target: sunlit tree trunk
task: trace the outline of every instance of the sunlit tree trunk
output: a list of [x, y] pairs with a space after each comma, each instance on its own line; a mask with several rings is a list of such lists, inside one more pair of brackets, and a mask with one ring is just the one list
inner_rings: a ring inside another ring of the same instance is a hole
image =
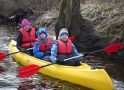
[[58, 37], [59, 32], [61, 28], [65, 28], [69, 31], [70, 37], [71, 35], [75, 35], [75, 36], [79, 34], [81, 30], [81, 29], [83, 26], [83, 19], [80, 12], [80, 0], [62, 0], [61, 3], [59, 15], [58, 20], [55, 27], [56, 36]]

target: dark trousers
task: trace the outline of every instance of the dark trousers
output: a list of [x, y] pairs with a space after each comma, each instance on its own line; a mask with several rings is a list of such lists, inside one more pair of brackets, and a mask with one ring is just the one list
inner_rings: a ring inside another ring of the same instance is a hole
[[33, 48], [32, 50], [26, 50], [25, 53], [31, 56], [34, 56], [33, 52]]
[[63, 60], [68, 58], [65, 56], [60, 56], [56, 59], [58, 59], [57, 62], [58, 64], [70, 66], [79, 66], [80, 64], [80, 59], [78, 58], [73, 59], [65, 61]]

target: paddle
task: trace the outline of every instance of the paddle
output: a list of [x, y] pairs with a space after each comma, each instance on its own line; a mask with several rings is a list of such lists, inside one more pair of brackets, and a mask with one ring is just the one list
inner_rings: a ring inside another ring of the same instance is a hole
[[73, 42], [75, 38], [75, 36], [70, 36], [69, 39]]
[[[21, 52], [22, 51], [17, 51], [19, 52], [16, 52], [8, 54], [1, 52], [0, 53], [0, 61], [1, 61], [7, 56], [14, 54]], [[28, 48], [30, 49], [26, 49], [29, 50], [34, 49], [32, 48]]]
[[[39, 66], [34, 64], [22, 67], [18, 69], [18, 73], [20, 78], [23, 78], [31, 76], [37, 73], [40, 69], [41, 68], [55, 64], [56, 63], [51, 63], [43, 66]], [[107, 53], [115, 52], [120, 49], [121, 45], [121, 43], [116, 43], [118, 44], [114, 44], [110, 45], [103, 49], [91, 52], [89, 52], [86, 54], [88, 55], [99, 52], [103, 51]], [[87, 56], [83, 54], [80, 54], [82, 55], [72, 57], [70, 58], [64, 59], [64, 61], [66, 61], [74, 58], [81, 57]]]
[[[114, 44], [110, 45], [103, 49], [91, 52], [87, 52], [86, 55], [87, 56], [88, 55], [99, 52], [103, 51], [107, 53], [110, 53], [115, 52], [119, 50], [122, 44], [120, 43], [116, 43], [118, 44]], [[75, 58], [81, 57], [81, 56], [85, 56], [85, 55], [81, 55], [79, 56], [77, 56], [66, 59], [64, 59], [64, 61], [69, 60]]]

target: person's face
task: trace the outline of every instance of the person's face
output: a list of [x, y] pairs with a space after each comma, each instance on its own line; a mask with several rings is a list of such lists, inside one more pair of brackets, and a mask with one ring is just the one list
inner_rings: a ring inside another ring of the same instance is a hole
[[60, 38], [62, 39], [60, 40], [67, 41], [68, 37], [68, 35], [66, 34], [62, 34]]
[[28, 31], [30, 27], [29, 25], [25, 25], [24, 28], [27, 32]]
[[45, 33], [41, 33], [40, 36], [42, 38], [46, 38], [46, 34]]

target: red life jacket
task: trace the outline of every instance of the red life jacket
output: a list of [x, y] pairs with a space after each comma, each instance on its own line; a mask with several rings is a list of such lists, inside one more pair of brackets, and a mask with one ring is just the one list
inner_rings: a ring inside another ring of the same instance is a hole
[[30, 32], [29, 33], [25, 30], [23, 29], [25, 28], [22, 28], [18, 31], [21, 32], [22, 36], [22, 47], [24, 48], [28, 48], [33, 47], [36, 39], [35, 31], [36, 30], [32, 27]]
[[48, 51], [46, 50], [50, 50], [50, 44], [51, 42], [49, 37], [46, 44], [45, 42], [45, 44], [41, 42], [39, 38], [37, 40], [39, 44], [39, 50], [43, 52]]
[[71, 54], [72, 52], [72, 43], [70, 39], [68, 39], [67, 46], [63, 41], [59, 40], [55, 40], [58, 42], [58, 51], [57, 55], [59, 56]]

